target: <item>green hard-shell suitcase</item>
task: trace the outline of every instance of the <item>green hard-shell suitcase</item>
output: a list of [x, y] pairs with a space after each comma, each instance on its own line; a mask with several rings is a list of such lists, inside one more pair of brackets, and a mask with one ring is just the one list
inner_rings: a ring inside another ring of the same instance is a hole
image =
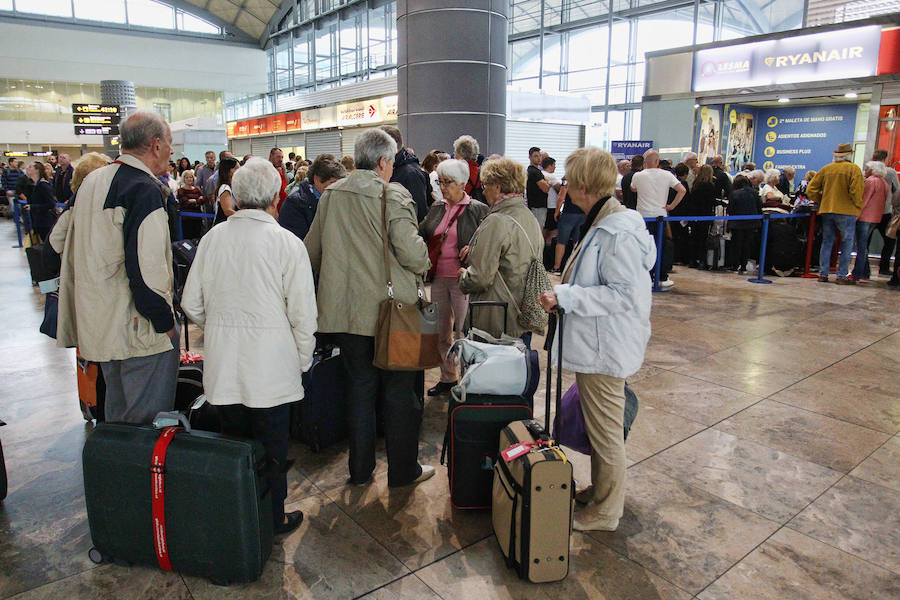
[[[89, 556], [95, 563], [111, 560], [119, 564], [143, 564], [208, 578], [214, 583], [222, 585], [254, 581], [259, 578], [272, 549], [273, 529], [271, 498], [265, 472], [264, 449], [258, 441], [229, 437], [209, 432], [180, 429], [172, 434], [163, 465], [150, 469], [158, 443], [166, 430], [152, 427], [101, 422], [88, 438], [83, 449], [83, 464], [85, 499], [93, 546]], [[154, 492], [161, 492], [155, 504], [164, 509], [162, 515], [157, 514], [153, 498]]]

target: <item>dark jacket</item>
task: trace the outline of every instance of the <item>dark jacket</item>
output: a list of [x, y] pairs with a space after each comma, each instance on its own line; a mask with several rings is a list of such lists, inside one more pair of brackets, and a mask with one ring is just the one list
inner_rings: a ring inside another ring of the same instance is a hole
[[637, 199], [637, 192], [631, 191], [631, 184], [634, 173], [641, 171], [639, 170], [635, 171], [633, 170], [623, 176], [622, 183], [622, 194], [623, 192], [622, 204], [628, 208], [636, 211]]
[[427, 215], [429, 208], [428, 198], [431, 198], [432, 187], [428, 176], [422, 169], [416, 156], [403, 148], [396, 154], [393, 169], [393, 174], [390, 181], [398, 183], [408, 190], [416, 204], [417, 219], [420, 223]]
[[[685, 179], [678, 178], [679, 182], [684, 186], [686, 192], [681, 201], [672, 211], [669, 211], [669, 216], [696, 216], [700, 213], [695, 213], [691, 194], [690, 187]], [[677, 195], [677, 191], [670, 187], [667, 204], [671, 205]], [[587, 223], [586, 228], [588, 229], [592, 226]], [[623, 189], [623, 199], [624, 197], [624, 187]]]
[[[729, 198], [729, 203], [727, 211], [727, 215], [749, 215], [762, 214], [762, 201], [756, 189], [752, 187], [744, 187], [733, 191]], [[761, 220], [737, 220], [728, 222], [728, 229], [749, 229], [751, 230], [760, 228]]]
[[717, 197], [721, 199], [725, 199], [729, 197], [732, 191], [733, 187], [731, 180], [726, 172], [720, 168], [714, 167], [714, 179]]
[[[456, 220], [458, 242], [457, 246], [460, 250], [470, 243], [472, 237], [477, 228], [489, 211], [489, 206], [472, 198], [469, 204]], [[433, 204], [426, 217], [419, 225], [419, 232], [426, 242], [430, 239], [446, 214], [447, 206], [446, 201], [440, 201]]]
[[787, 178], [784, 173], [782, 173], [778, 183], [775, 188], [782, 192], [785, 196], [789, 195], [791, 191], [790, 186], [790, 182]]
[[16, 169], [8, 168], [3, 172], [3, 187], [7, 190], [16, 190], [17, 184], [21, 177], [25, 177], [25, 173], [21, 170], [17, 168]]
[[61, 167], [56, 170], [54, 177], [53, 185], [58, 202], [68, 202], [72, 195], [70, 184], [74, 171], [74, 169], [70, 164], [67, 169], [63, 171]]
[[716, 207], [717, 192], [715, 184], [710, 182], [699, 183], [695, 182], [691, 191], [692, 213], [693, 216], [709, 216], [714, 215], [715, 205]]
[[280, 225], [293, 233], [302, 240], [305, 238], [316, 214], [319, 200], [316, 195], [312, 184], [307, 180], [302, 180], [288, 196], [282, 206], [278, 220]]
[[56, 222], [54, 210], [55, 204], [53, 191], [49, 182], [45, 179], [42, 179], [35, 184], [34, 190], [29, 198], [28, 203], [30, 210], [31, 221], [34, 228], [43, 229], [49, 229]]

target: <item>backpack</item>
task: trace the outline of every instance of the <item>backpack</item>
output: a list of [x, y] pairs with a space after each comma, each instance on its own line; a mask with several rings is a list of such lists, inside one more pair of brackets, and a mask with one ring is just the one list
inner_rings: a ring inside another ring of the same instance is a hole
[[[524, 292], [519, 304], [519, 311], [516, 319], [519, 325], [529, 331], [544, 332], [548, 322], [548, 315], [539, 304], [539, 298], [543, 292], [552, 290], [551, 282], [542, 261], [542, 256], [537, 256], [537, 251], [532, 247], [533, 252], [525, 278]], [[523, 233], [531, 246], [525, 229], [516, 220], [510, 217]]]

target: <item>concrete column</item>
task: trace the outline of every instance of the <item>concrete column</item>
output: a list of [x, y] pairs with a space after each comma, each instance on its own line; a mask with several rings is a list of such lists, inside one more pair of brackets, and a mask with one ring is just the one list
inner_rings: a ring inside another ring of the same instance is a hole
[[[121, 80], [103, 80], [100, 82], [101, 88], [101, 104], [108, 105], [119, 105], [121, 118], [123, 122], [127, 116], [137, 108], [136, 104], [135, 87], [133, 82]], [[112, 144], [113, 137], [119, 136], [103, 136], [104, 146], [104, 153], [112, 158], [117, 157], [120, 153], [119, 146]]]
[[404, 137], [404, 144], [414, 148], [419, 157], [436, 148], [452, 153], [452, 142], [463, 133], [477, 138], [482, 154], [503, 153], [505, 148], [508, 21], [508, 0], [397, 0], [398, 63], [398, 125]]

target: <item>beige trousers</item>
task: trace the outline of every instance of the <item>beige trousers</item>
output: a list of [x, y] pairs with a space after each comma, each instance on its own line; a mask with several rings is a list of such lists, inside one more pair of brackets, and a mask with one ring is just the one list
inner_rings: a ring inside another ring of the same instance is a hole
[[626, 461], [623, 427], [625, 398], [624, 389], [625, 379], [599, 374], [590, 374], [576, 373], [576, 379], [581, 399], [581, 405], [588, 437], [592, 448], [591, 461], [591, 470], [593, 493], [588, 510], [593, 518], [615, 522], [622, 516], [624, 508]]
[[441, 382], [454, 382], [458, 380], [457, 367], [454, 361], [446, 359], [447, 353], [454, 342], [461, 337], [468, 308], [468, 296], [460, 292], [457, 278], [436, 277], [432, 283], [431, 292], [431, 300], [438, 305], [439, 319], [438, 345], [441, 356], [445, 357], [441, 364]]

